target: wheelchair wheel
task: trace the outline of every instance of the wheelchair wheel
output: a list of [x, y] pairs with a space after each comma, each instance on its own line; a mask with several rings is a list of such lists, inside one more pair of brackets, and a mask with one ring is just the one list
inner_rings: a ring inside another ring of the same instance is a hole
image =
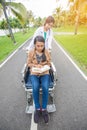
[[28, 98], [27, 101], [29, 105], [32, 101], [32, 98]]

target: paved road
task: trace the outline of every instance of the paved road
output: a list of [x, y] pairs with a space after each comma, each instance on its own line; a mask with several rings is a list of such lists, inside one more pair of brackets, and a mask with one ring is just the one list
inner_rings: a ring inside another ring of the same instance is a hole
[[[38, 130], [87, 130], [87, 82], [80, 74], [68, 59], [55, 43], [53, 40], [53, 46], [52, 59], [56, 67], [58, 75], [58, 83], [55, 89], [55, 102], [57, 111], [54, 113], [50, 114], [50, 120], [48, 125], [44, 125], [43, 121], [41, 121], [38, 125]], [[26, 60], [26, 55], [22, 48], [0, 69], [0, 130], [30, 130], [31, 120], [31, 115], [26, 115], [25, 112], [26, 101], [25, 96], [24, 88], [22, 87], [21, 78], [21, 70]]]

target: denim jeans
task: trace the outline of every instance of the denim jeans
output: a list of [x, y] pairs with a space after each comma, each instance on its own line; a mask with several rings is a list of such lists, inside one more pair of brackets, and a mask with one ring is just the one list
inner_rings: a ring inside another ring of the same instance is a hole
[[[48, 91], [50, 82], [50, 78], [49, 74], [47, 74], [40, 76], [34, 75], [30, 75], [31, 80], [33, 89], [33, 97], [35, 105], [35, 108], [38, 109], [41, 107], [43, 108], [41, 109], [46, 109], [48, 101]], [[41, 85], [42, 89], [42, 106], [40, 106], [39, 99], [39, 90]]]

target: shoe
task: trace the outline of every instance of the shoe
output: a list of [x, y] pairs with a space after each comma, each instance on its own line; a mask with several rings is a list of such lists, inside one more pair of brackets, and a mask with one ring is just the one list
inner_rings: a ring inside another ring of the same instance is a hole
[[42, 111], [42, 115], [45, 122], [46, 123], [48, 124], [49, 118], [47, 110], [43, 110], [45, 111]]
[[41, 113], [41, 111], [39, 110], [35, 110], [34, 115], [34, 122], [37, 123], [38, 123]]

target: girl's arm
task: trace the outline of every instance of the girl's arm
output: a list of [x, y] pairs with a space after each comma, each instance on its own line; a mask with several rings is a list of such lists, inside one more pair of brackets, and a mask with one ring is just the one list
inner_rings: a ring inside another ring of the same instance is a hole
[[32, 51], [29, 51], [27, 61], [27, 66], [31, 68], [32, 66], [33, 68], [32, 57]]
[[52, 41], [53, 35], [53, 31], [50, 29], [49, 37], [48, 42], [48, 49], [51, 50], [52, 48]]

